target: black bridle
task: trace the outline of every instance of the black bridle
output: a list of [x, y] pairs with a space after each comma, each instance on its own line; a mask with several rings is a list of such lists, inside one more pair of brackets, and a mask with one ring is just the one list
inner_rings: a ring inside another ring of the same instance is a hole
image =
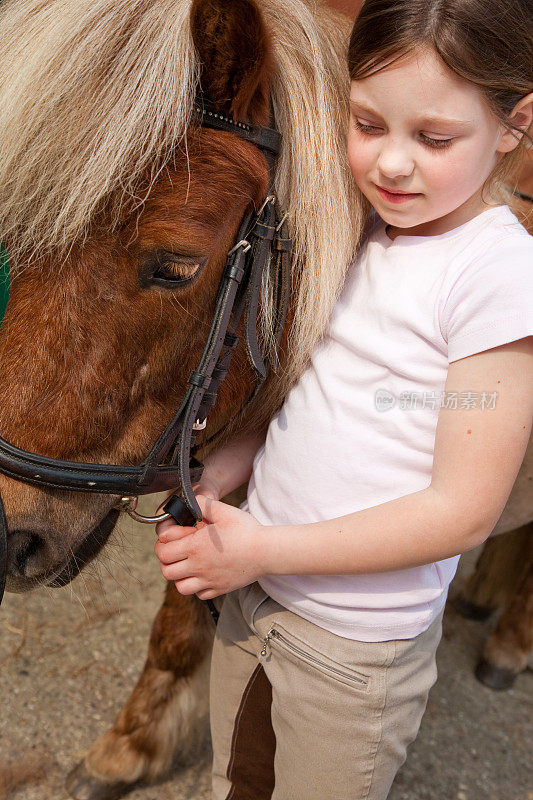
[[[128, 466], [72, 462], [46, 457], [17, 448], [0, 436], [0, 473], [25, 483], [57, 489], [117, 495], [123, 498], [123, 508], [142, 521], [152, 521], [172, 516], [179, 524], [190, 525], [203, 518], [191, 485], [201, 479], [204, 465], [194, 456], [198, 449], [195, 441], [197, 432], [205, 429], [209, 414], [216, 400], [218, 389], [228, 372], [232, 355], [239, 340], [237, 332], [242, 320], [246, 349], [257, 378], [257, 384], [248, 400], [234, 414], [235, 419], [255, 395], [267, 375], [268, 369], [262, 354], [257, 333], [257, 320], [263, 276], [269, 269], [273, 288], [275, 353], [269, 360], [277, 364], [277, 353], [286, 319], [290, 286], [290, 254], [292, 246], [285, 217], [280, 210], [274, 191], [274, 166], [282, 142], [278, 130], [235, 121], [215, 108], [209, 101], [203, 100], [195, 106], [196, 121], [199, 126], [233, 133], [257, 146], [264, 153], [269, 169], [268, 193], [259, 211], [249, 211], [241, 222], [235, 246], [229, 251], [217, 293], [214, 317], [198, 367], [189, 375], [188, 388], [178, 411], [160, 436], [143, 462], [137, 466]], [[174, 495], [165, 507], [166, 514], [156, 518], [141, 517], [133, 511], [139, 496], [178, 488], [182, 496]], [[4, 592], [7, 564], [7, 527], [0, 497], [0, 602]]]

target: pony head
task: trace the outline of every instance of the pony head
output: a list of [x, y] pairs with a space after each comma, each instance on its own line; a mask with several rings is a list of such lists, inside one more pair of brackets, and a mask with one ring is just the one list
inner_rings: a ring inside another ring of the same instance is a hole
[[[0, 432], [20, 448], [61, 459], [128, 464], [140, 462], [177, 409], [207, 338], [223, 265], [245, 211], [262, 203], [268, 180], [267, 164], [259, 149], [229, 133], [200, 128], [193, 124], [194, 101], [202, 93], [236, 119], [268, 124], [271, 104], [284, 142], [276, 173], [276, 192], [288, 213], [295, 245], [291, 329], [286, 331], [282, 367], [239, 424], [242, 431], [263, 425], [279, 405], [284, 392], [303, 369], [329, 315], [360, 230], [361, 205], [354, 200], [344, 158], [347, 88], [343, 36], [320, 10], [300, 0], [268, 0], [259, 7], [254, 0], [52, 0], [19, 0], [5, 3], [0, 14], [0, 39], [8, 43], [0, 68], [0, 234], [10, 254], [11, 293], [0, 335]], [[116, 498], [31, 487], [0, 476], [0, 486], [8, 514], [10, 589], [28, 589], [37, 582], [62, 583], [74, 576], [101, 548], [117, 521]], [[216, 431], [248, 394], [254, 379], [243, 347], [238, 348], [210, 421]], [[266, 342], [272, 322], [268, 286], [264, 286], [260, 325]], [[152, 275], [172, 277], [171, 290], [152, 283]]]

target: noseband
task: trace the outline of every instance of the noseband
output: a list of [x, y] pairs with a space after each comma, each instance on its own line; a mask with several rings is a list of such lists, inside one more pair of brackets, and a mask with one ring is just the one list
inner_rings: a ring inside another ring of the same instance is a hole
[[[197, 432], [205, 429], [220, 386], [227, 374], [233, 353], [239, 341], [237, 331], [242, 320], [247, 353], [257, 377], [257, 384], [248, 400], [234, 414], [235, 419], [255, 395], [269, 372], [258, 341], [257, 320], [263, 276], [269, 270], [273, 287], [274, 320], [273, 333], [277, 350], [286, 320], [290, 287], [290, 255], [292, 247], [285, 215], [280, 210], [274, 190], [274, 166], [282, 142], [278, 130], [235, 121], [215, 108], [208, 100], [196, 103], [196, 123], [202, 127], [230, 132], [255, 145], [264, 153], [269, 169], [269, 186], [267, 195], [259, 211], [248, 211], [241, 223], [236, 242], [229, 252], [217, 292], [215, 312], [203, 353], [197, 367], [188, 378], [188, 388], [178, 411], [155, 443], [145, 460], [137, 466], [128, 466], [71, 462], [46, 457], [17, 448], [0, 436], [0, 473], [25, 483], [57, 489], [118, 495], [122, 498], [121, 507], [141, 522], [155, 522], [172, 516], [179, 524], [189, 525], [203, 518], [191, 485], [201, 479], [203, 464], [194, 456], [198, 449], [195, 440]], [[182, 497], [174, 495], [165, 507], [165, 514], [155, 517], [143, 517], [134, 510], [139, 496], [178, 488]], [[7, 565], [7, 531], [0, 497], [0, 603], [3, 594]], [[277, 364], [277, 352], [272, 360]]]

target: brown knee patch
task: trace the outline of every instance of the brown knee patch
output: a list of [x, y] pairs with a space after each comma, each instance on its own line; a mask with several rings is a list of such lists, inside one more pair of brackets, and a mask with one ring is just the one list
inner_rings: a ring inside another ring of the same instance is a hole
[[227, 776], [232, 785], [226, 800], [270, 800], [274, 787], [274, 757], [276, 742], [271, 720], [272, 689], [262, 666], [258, 665], [254, 671], [244, 691], [236, 718], [232, 741], [231, 753]]

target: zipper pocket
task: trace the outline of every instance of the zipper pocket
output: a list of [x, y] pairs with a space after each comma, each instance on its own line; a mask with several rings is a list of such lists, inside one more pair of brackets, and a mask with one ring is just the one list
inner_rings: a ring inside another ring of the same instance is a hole
[[360, 685], [366, 687], [368, 684], [368, 678], [350, 671], [341, 669], [331, 665], [317, 658], [300, 648], [289, 640], [274, 627], [271, 627], [263, 641], [263, 646], [259, 656], [265, 658], [268, 653], [268, 648], [271, 648], [271, 642], [275, 642], [282, 648], [286, 649], [307, 663], [321, 670], [332, 673], [343, 679]]

